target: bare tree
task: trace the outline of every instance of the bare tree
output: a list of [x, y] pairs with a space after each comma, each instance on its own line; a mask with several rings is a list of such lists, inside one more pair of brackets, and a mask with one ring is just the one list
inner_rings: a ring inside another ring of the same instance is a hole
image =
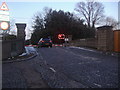
[[103, 20], [103, 24], [110, 26], [111, 26], [115, 29], [117, 29], [117, 28], [120, 23], [120, 22], [119, 22], [112, 17], [109, 16], [107, 17]]
[[28, 27], [26, 29], [26, 39], [30, 39], [31, 37], [32, 32], [33, 34], [33, 30]]
[[102, 3], [96, 2], [92, 0], [93, 1], [89, 1], [87, 0], [87, 2], [81, 2], [77, 3], [75, 10], [81, 14], [86, 21], [89, 28], [90, 27], [95, 27], [95, 24], [98, 24], [103, 17], [104, 17], [103, 12], [104, 14], [104, 7]]
[[16, 20], [12, 19], [10, 21], [10, 27], [9, 34], [16, 35], [17, 35], [17, 33], [15, 25], [15, 21]]

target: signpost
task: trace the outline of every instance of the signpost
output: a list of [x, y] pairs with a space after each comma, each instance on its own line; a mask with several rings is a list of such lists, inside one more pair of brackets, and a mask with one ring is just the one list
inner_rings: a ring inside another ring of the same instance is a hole
[[0, 11], [0, 21], [10, 21], [9, 18], [9, 12], [7, 11]]
[[9, 28], [9, 24], [6, 22], [1, 22], [0, 24], [0, 28], [3, 30], [7, 30]]
[[65, 38], [65, 41], [68, 42], [69, 40], [69, 38]]
[[69, 45], [68, 44], [69, 39], [67, 38], [65, 38], [65, 47]]
[[7, 4], [4, 2], [3, 2], [0, 8], [0, 10], [10, 11], [9, 10]]
[[9, 14], [9, 10], [6, 3], [4, 1], [0, 7], [0, 34], [4, 34], [5, 32], [10, 30], [10, 23]]

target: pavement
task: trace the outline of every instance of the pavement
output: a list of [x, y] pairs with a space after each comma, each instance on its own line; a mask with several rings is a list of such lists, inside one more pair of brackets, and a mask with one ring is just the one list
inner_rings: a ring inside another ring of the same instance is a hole
[[38, 53], [37, 52], [34, 47], [30, 46], [29, 47], [25, 47], [25, 51], [27, 52], [23, 53], [16, 58], [12, 57], [13, 58], [9, 58], [6, 60], [1, 62], [4, 63], [9, 63], [22, 61], [29, 60], [32, 58], [36, 57]]
[[[37, 59], [36, 55], [37, 57], [37, 53], [35, 49], [36, 48], [30, 47], [25, 47], [26, 51], [26, 53], [24, 53], [21, 55], [19, 56], [24, 57], [25, 55], [25, 58], [19, 59], [21, 58], [18, 58], [14, 60], [7, 60], [3, 62], [2, 67], [2, 89], [9, 88], [49, 88], [48, 84], [44, 81], [41, 75], [41, 73], [37, 72], [34, 68], [33, 66], [35, 66], [35, 62], [37, 62], [35, 60]], [[30, 57], [28, 57], [26, 58], [26, 55]]]

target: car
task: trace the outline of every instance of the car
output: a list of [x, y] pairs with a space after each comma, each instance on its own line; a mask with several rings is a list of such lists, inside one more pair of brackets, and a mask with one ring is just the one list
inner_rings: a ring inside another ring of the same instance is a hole
[[41, 38], [38, 43], [38, 47], [52, 47], [52, 40], [49, 38]]

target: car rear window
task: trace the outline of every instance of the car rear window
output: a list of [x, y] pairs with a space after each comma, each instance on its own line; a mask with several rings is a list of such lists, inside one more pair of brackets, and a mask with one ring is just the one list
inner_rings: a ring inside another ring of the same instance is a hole
[[50, 41], [50, 39], [41, 39], [44, 41]]

